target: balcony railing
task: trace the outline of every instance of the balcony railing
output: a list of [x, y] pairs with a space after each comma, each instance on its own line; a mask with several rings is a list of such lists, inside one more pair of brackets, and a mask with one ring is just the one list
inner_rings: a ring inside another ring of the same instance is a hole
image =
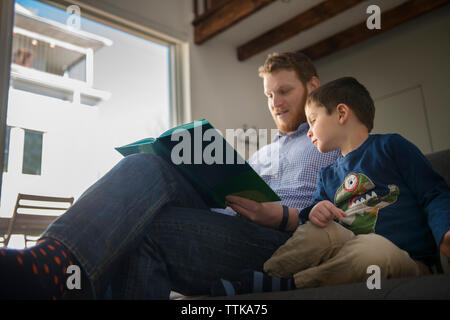
[[109, 99], [110, 93], [93, 88], [93, 49], [82, 47], [27, 30], [19, 27], [14, 27], [13, 36], [13, 53], [11, 71], [12, 86], [15, 88], [87, 105], [95, 105], [102, 101]]

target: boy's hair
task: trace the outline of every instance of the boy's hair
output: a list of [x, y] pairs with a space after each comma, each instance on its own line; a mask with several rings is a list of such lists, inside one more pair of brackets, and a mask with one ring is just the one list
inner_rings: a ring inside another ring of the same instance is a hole
[[343, 77], [330, 82], [312, 91], [309, 95], [306, 104], [314, 103], [319, 106], [323, 106], [327, 109], [327, 113], [330, 114], [334, 111], [337, 105], [341, 103], [346, 104], [355, 114], [359, 120], [368, 128], [369, 132], [373, 129], [373, 125], [375, 114], [375, 108], [374, 103], [367, 89], [353, 77]]
[[311, 79], [314, 76], [318, 77], [316, 69], [310, 58], [304, 54], [300, 52], [288, 52], [284, 53], [273, 53], [268, 56], [263, 66], [259, 67], [259, 75], [262, 79], [265, 74], [269, 74], [281, 69], [288, 69], [295, 71], [299, 79], [303, 83], [304, 87]]

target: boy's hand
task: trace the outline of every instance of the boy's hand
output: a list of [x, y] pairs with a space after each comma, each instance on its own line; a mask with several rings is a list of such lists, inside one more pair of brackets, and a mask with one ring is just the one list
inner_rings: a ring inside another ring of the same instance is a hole
[[450, 231], [447, 231], [447, 232], [444, 236], [440, 244], [440, 250], [449, 260], [450, 258]]
[[333, 203], [327, 200], [323, 200], [315, 205], [311, 210], [309, 214], [309, 220], [314, 224], [320, 227], [325, 227], [329, 224], [327, 223], [335, 217], [341, 219], [346, 216], [345, 212], [341, 209], [337, 208]]

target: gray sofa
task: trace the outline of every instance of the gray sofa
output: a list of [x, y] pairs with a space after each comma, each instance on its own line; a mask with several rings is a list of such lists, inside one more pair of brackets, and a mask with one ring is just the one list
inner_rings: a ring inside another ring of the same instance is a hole
[[[345, 285], [316, 288], [306, 289], [298, 289], [289, 291], [269, 293], [260, 293], [240, 295], [232, 297], [218, 297], [213, 299], [254, 300], [286, 300], [325, 299], [373, 299], [377, 300], [382, 299], [450, 299], [450, 267], [448, 259], [441, 254], [441, 260], [444, 273], [414, 278], [397, 279], [393, 279], [381, 281], [381, 288], [369, 290], [366, 283], [357, 283]], [[450, 186], [450, 149], [429, 154], [427, 156], [433, 167], [447, 182]]]

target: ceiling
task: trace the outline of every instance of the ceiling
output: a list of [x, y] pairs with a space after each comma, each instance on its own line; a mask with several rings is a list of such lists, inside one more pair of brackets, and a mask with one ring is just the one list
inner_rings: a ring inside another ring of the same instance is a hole
[[[322, 48], [314, 48], [318, 53], [304, 51], [314, 58], [319, 58], [326, 55], [364, 40], [376, 34], [387, 31], [413, 18], [442, 6], [450, 2], [446, 0], [378, 0], [359, 1], [345, 0], [286, 0], [270, 1], [260, 0], [266, 3], [258, 10], [249, 14], [238, 21], [218, 32], [202, 42], [197, 42], [198, 46], [208, 42], [220, 41], [236, 48], [239, 60], [246, 60], [257, 54], [262, 53], [304, 50], [323, 40]], [[272, 29], [301, 14], [304, 14], [293, 24], [285, 25], [283, 29], [273, 32], [267, 37], [258, 41], [256, 52], [248, 52], [244, 56], [240, 50], [247, 50], [249, 45], [244, 45]], [[219, 20], [231, 20], [236, 17], [226, 16], [226, 5], [219, 5], [214, 12], [208, 15], [198, 25], [194, 19], [194, 30], [203, 23], [212, 25]], [[373, 14], [366, 12], [368, 6], [376, 4], [381, 10], [381, 30], [369, 30], [366, 26], [366, 20]], [[283, 33], [290, 33], [286, 39], [281, 38], [277, 43], [268, 43]], [[238, 6], [249, 1], [243, 0], [227, 0], [228, 4], [234, 2]], [[335, 6], [341, 6], [342, 12], [337, 13]], [[354, 25], [359, 25], [360, 32], [356, 29], [350, 30]], [[319, 16], [319, 21], [312, 21]], [[333, 37], [337, 34], [342, 33], [339, 37]], [[253, 4], [259, 1], [252, 0]], [[342, 2], [347, 2], [346, 7]], [[221, 22], [226, 25], [226, 21]]]

